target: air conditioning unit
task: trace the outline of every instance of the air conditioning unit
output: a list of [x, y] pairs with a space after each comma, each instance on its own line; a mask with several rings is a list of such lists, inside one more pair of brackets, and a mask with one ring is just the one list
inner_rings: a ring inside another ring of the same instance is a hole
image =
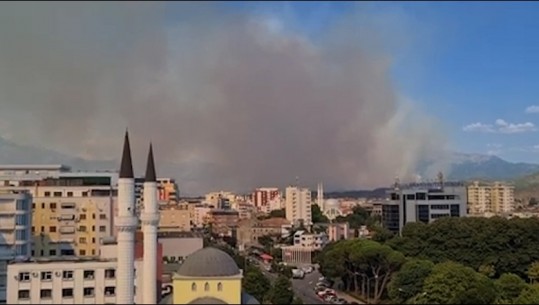
[[59, 277], [63, 274], [59, 271], [56, 271], [55, 274], [56, 277]]
[[39, 272], [33, 272], [32, 275], [34, 278], [37, 278], [39, 274], [37, 273]]
[[15, 281], [19, 281], [19, 276], [17, 275], [14, 276]]

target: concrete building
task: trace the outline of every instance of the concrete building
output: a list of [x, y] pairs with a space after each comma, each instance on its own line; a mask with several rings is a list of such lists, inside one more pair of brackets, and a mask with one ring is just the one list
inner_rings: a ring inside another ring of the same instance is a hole
[[172, 204], [162, 205], [159, 207], [160, 211], [159, 231], [165, 231], [163, 232], [174, 231], [178, 231], [189, 232], [191, 229], [191, 216], [194, 210], [194, 206], [186, 203], [182, 203], [178, 204]]
[[481, 183], [478, 181], [474, 181], [473, 184], [467, 186], [468, 196], [468, 214], [476, 216], [491, 215], [498, 215], [510, 213], [514, 211], [515, 207], [514, 190], [514, 186], [500, 182], [488, 183]]
[[[230, 192], [220, 191], [218, 192], [212, 192], [205, 195], [205, 203], [207, 203], [214, 206], [215, 207], [223, 209], [229, 208], [233, 205], [236, 200], [236, 195]], [[225, 205], [227, 206], [222, 206]]]
[[207, 204], [196, 204], [194, 208], [194, 217], [192, 218], [193, 224], [196, 228], [201, 228], [208, 224], [210, 220], [210, 212], [214, 207], [214, 206]]
[[157, 184], [159, 195], [158, 197], [159, 201], [170, 203], [177, 203], [179, 198], [179, 189], [175, 179], [169, 178], [157, 178]]
[[197, 251], [203, 248], [203, 238], [194, 234], [190, 232], [159, 232], [158, 237], [159, 242], [163, 248], [163, 260], [170, 263], [173, 262], [183, 262], [188, 256]]
[[71, 172], [68, 166], [53, 166], [19, 165], [17, 166], [0, 166], [0, 190], [13, 191], [28, 191], [32, 196], [32, 228], [33, 244], [32, 255], [37, 257], [61, 255], [96, 255], [99, 250], [99, 239], [114, 234], [112, 225], [116, 199], [116, 190], [114, 186], [117, 180], [117, 174], [108, 172]]
[[354, 235], [349, 233], [351, 233], [351, 231], [348, 223], [333, 223], [328, 226], [328, 240], [330, 241], [334, 241], [345, 240], [350, 238]]
[[327, 233], [319, 233], [315, 234], [306, 232], [302, 230], [294, 232], [294, 246], [300, 246], [305, 248], [309, 248], [313, 250], [320, 250], [329, 242]]
[[287, 237], [291, 229], [291, 225], [289, 221], [284, 218], [272, 218], [261, 220], [254, 218], [246, 220], [240, 221], [237, 230], [237, 238], [238, 248], [241, 250], [245, 249], [250, 246], [258, 245], [258, 238], [264, 236]]
[[17, 258], [29, 258], [31, 253], [31, 207], [32, 199], [30, 194], [26, 192], [15, 193], [5, 191], [0, 193], [0, 303], [6, 303], [7, 269], [8, 262]]
[[252, 296], [242, 291], [243, 270], [239, 269], [233, 258], [224, 252], [215, 248], [208, 247], [200, 250], [189, 256], [173, 275], [173, 285], [172, 293], [160, 303], [163, 304], [259, 304], [259, 302]]
[[405, 224], [412, 222], [419, 222], [429, 223], [443, 217], [465, 217], [467, 214], [467, 194], [465, 184], [458, 182], [439, 182], [435, 183], [416, 183], [407, 185], [399, 186], [389, 192], [390, 200], [384, 203], [382, 207], [382, 221], [385, 227], [393, 232], [400, 233]]
[[312, 225], [311, 203], [311, 191], [306, 188], [300, 188], [296, 186], [290, 186], [286, 188], [286, 195], [285, 206], [286, 218], [295, 225], [297, 225], [303, 222], [304, 225]]
[[273, 210], [281, 209], [281, 194], [278, 188], [272, 187], [266, 188], [257, 188], [252, 194], [252, 201], [257, 210], [264, 213], [269, 213]]
[[212, 233], [222, 236], [234, 236], [238, 225], [239, 217], [239, 213], [234, 210], [212, 209], [209, 213], [209, 223], [211, 223]]
[[310, 233], [300, 230], [295, 233], [293, 237], [293, 245], [289, 246], [281, 247], [283, 262], [288, 265], [295, 266], [303, 266], [312, 264], [312, 254], [314, 251], [321, 250], [329, 241], [328, 236], [324, 233], [314, 234]]

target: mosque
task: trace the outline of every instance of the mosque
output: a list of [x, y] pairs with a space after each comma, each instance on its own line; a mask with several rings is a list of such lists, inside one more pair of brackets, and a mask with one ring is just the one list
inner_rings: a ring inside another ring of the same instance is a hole
[[[128, 133], [126, 131], [118, 184], [118, 201], [119, 211], [116, 223], [118, 230], [117, 304], [134, 304], [134, 293], [133, 289], [134, 275], [134, 247], [135, 233], [138, 223], [142, 224], [144, 243], [143, 269], [142, 275], [145, 285], [141, 288], [143, 304], [154, 304], [157, 297], [156, 275], [157, 261], [157, 230], [159, 215], [157, 200], [155, 167], [153, 157], [153, 151], [151, 145], [148, 158], [144, 196], [144, 207], [140, 219], [136, 219], [134, 188], [134, 179]], [[242, 291], [243, 271], [239, 269], [233, 258], [223, 251], [212, 247], [206, 247], [190, 255], [177, 270], [173, 277], [172, 293], [162, 299], [159, 304], [261, 304], [254, 297]]]
[[242, 291], [242, 284], [243, 272], [238, 267], [233, 258], [223, 251], [212, 247], [206, 247], [190, 255], [178, 269], [173, 278], [173, 293], [162, 300], [161, 304], [260, 304], [254, 297]]

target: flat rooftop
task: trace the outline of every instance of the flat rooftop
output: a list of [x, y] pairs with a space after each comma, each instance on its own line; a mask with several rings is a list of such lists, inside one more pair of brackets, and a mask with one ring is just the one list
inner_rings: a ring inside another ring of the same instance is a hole
[[181, 231], [162, 231], [158, 232], [158, 238], [202, 238], [202, 235], [198, 233], [193, 232]]
[[20, 259], [16, 259], [9, 262], [9, 264], [33, 264], [62, 263], [76, 263], [97, 262], [109, 262], [116, 261], [116, 258], [109, 258], [105, 259], [98, 256], [90, 257], [66, 256], [51, 256], [53, 257], [34, 258]]

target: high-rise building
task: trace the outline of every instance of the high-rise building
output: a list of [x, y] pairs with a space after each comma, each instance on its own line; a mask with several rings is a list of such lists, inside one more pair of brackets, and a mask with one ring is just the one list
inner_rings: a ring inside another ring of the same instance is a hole
[[468, 213], [471, 215], [475, 215], [480, 216], [490, 214], [496, 215], [513, 212], [515, 206], [514, 193], [514, 186], [499, 182], [489, 183], [481, 183], [477, 180], [467, 187], [468, 195]]
[[312, 225], [311, 202], [311, 191], [307, 188], [302, 188], [295, 186], [290, 186], [286, 188], [285, 209], [286, 219], [296, 225], [302, 223], [305, 225]]
[[252, 200], [254, 205], [259, 211], [263, 212], [268, 213], [276, 207], [280, 207], [280, 204], [275, 203], [280, 203], [281, 199], [281, 195], [279, 189], [272, 187], [268, 188], [258, 188], [253, 192], [252, 196]]
[[68, 167], [59, 165], [17, 165], [15, 166], [0, 166], [0, 190], [13, 191], [28, 191], [32, 196], [32, 228], [33, 244], [32, 255], [37, 257], [63, 255], [76, 255], [85, 256], [97, 255], [99, 251], [100, 239], [114, 234], [112, 226], [116, 194], [115, 186], [118, 174], [109, 172], [72, 172]]
[[31, 204], [32, 200], [30, 194], [26, 192], [15, 193], [11, 192], [1, 192], [0, 195], [0, 303], [6, 303], [7, 269], [8, 262], [17, 258], [29, 258], [31, 253]]
[[441, 183], [417, 183], [399, 186], [389, 192], [390, 200], [382, 204], [382, 220], [385, 227], [390, 230], [396, 233], [400, 233], [405, 224], [412, 222], [418, 222], [429, 223], [443, 217], [465, 217], [467, 213], [466, 205], [467, 201], [467, 196], [465, 184], [458, 182], [443, 182]]

